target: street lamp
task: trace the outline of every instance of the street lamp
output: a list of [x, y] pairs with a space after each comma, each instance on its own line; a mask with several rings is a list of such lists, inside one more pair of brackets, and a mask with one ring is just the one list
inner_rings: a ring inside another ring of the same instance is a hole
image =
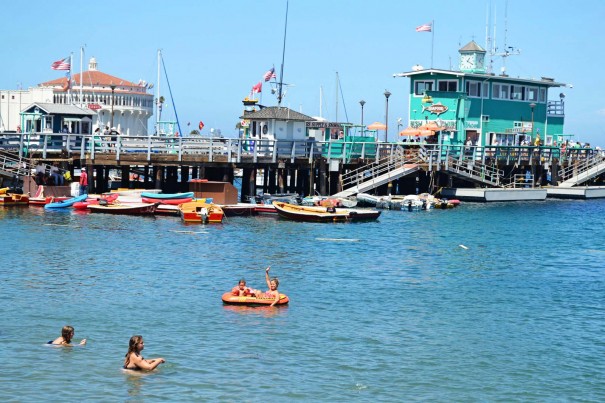
[[386, 109], [385, 136], [385, 142], [388, 142], [388, 100], [391, 94], [388, 90], [385, 90], [384, 95], [386, 99]]
[[534, 110], [536, 106], [536, 104], [532, 102], [532, 103], [529, 104], [529, 106], [531, 109], [531, 120], [532, 126], [531, 133], [533, 139], [534, 129]]
[[363, 136], [364, 128], [364, 110], [364, 106], [366, 102], [364, 100], [360, 100], [359, 103], [361, 106], [361, 123], [362, 129], [361, 127], [362, 133]]
[[114, 125], [114, 94], [116, 86], [116, 85], [111, 84], [113, 85], [110, 85], [112, 97], [111, 95], [111, 119], [110, 130], [113, 129]]

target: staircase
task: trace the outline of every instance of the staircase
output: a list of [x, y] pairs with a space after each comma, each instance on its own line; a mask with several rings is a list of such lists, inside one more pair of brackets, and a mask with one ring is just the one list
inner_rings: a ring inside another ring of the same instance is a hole
[[29, 176], [33, 167], [30, 160], [25, 158], [20, 158], [16, 155], [9, 152], [4, 151], [0, 151], [0, 175], [6, 176], [12, 178], [16, 176], [20, 178], [25, 176]]
[[504, 173], [503, 171], [492, 166], [484, 164], [481, 161], [469, 159], [462, 160], [449, 157], [445, 162], [444, 168], [448, 172], [460, 177], [477, 183], [481, 185], [490, 185], [494, 187], [502, 187], [501, 179]]
[[426, 150], [419, 148], [415, 153], [406, 155], [403, 148], [399, 147], [393, 155], [344, 174], [342, 178], [342, 191], [332, 196], [335, 197], [347, 197], [359, 193], [365, 193], [370, 190], [385, 184], [391, 181], [419, 170], [421, 165], [426, 159]]
[[575, 162], [571, 165], [563, 169], [558, 172], [559, 178], [564, 181], [559, 184], [560, 187], [570, 187], [578, 185], [591, 179], [605, 172], [605, 158], [597, 153], [597, 154], [586, 156], [586, 159], [573, 161]]

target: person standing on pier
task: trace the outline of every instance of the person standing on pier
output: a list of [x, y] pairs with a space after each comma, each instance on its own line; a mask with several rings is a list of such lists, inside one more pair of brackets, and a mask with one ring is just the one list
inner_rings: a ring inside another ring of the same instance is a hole
[[86, 167], [82, 167], [81, 170], [79, 184], [80, 182], [80, 190], [79, 195], [87, 194], [88, 182], [88, 176], [86, 171]]

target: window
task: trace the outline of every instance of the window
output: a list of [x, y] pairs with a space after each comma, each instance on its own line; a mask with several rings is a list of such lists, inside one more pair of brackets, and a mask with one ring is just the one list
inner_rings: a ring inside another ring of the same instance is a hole
[[487, 123], [491, 120], [490, 119], [489, 115], [482, 115], [482, 121], [483, 123]]
[[415, 84], [415, 89], [414, 94], [417, 95], [423, 95], [427, 91], [432, 91], [433, 87], [433, 81], [416, 81]]
[[536, 87], [527, 87], [526, 90], [526, 100], [535, 102], [538, 101], [538, 88]]
[[458, 81], [456, 80], [440, 80], [442, 81], [438, 81], [438, 91], [447, 92], [456, 92], [458, 87]]
[[476, 81], [467, 81], [466, 84], [466, 92], [469, 97], [481, 97], [481, 89], [480, 82]]
[[511, 88], [511, 95], [510, 99], [517, 100], [523, 100], [524, 98], [524, 87], [519, 85], [512, 85]]
[[547, 94], [546, 88], [539, 88], [539, 102], [543, 103], [546, 102], [546, 92]]

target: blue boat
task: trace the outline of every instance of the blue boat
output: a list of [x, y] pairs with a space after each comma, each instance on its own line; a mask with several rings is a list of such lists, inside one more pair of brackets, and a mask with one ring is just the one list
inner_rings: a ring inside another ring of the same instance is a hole
[[87, 193], [79, 196], [69, 199], [63, 201], [46, 204], [44, 207], [46, 209], [57, 209], [71, 207], [74, 203], [79, 202], [85, 201], [88, 197]]
[[148, 192], [142, 192], [141, 195], [142, 198], [147, 198], [160, 200], [163, 199], [175, 199], [194, 198], [194, 192], [177, 193], [169, 194], [152, 193]]

